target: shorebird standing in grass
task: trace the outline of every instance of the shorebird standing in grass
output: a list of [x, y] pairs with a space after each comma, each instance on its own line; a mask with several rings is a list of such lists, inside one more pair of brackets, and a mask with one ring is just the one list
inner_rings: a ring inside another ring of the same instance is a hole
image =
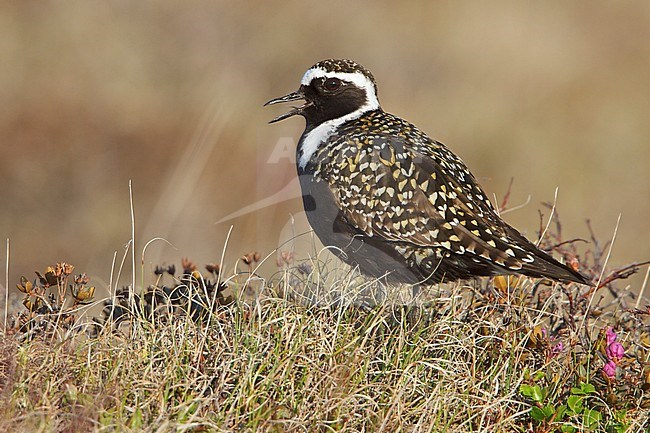
[[297, 115], [305, 117], [306, 127], [297, 145], [297, 167], [308, 221], [325, 246], [331, 246], [342, 260], [359, 268], [362, 273], [391, 282], [415, 284], [427, 284], [503, 274], [520, 274], [566, 282], [587, 283], [586, 278], [576, 270], [561, 263], [532, 243], [500, 217], [475, 178], [461, 159], [440, 142], [432, 139], [412, 124], [383, 110], [378, 100], [376, 80], [369, 71], [355, 61], [329, 59], [317, 63], [306, 71], [296, 92], [269, 101], [266, 105], [303, 100], [303, 104], [273, 119], [271, 123]]

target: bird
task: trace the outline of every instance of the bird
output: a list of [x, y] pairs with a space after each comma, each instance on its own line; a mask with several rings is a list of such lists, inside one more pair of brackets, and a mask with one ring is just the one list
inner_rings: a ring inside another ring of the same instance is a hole
[[320, 240], [343, 261], [360, 270], [362, 274], [390, 283], [426, 285], [490, 276], [518, 274], [566, 283], [589, 284], [587, 278], [578, 271], [560, 262], [542, 250], [502, 219], [465, 163], [445, 145], [431, 138], [411, 123], [382, 109], [378, 97], [377, 84], [372, 73], [357, 62], [346, 59], [328, 59], [317, 62], [304, 73], [298, 90], [267, 102], [264, 106], [297, 101], [303, 102], [268, 122], [273, 123], [295, 116], [303, 116], [306, 125], [296, 147], [296, 163], [304, 208], [309, 223]]

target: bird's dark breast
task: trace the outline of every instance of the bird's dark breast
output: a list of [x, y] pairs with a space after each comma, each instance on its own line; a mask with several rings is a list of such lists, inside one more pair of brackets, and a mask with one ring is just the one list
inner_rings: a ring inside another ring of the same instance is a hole
[[358, 267], [363, 274], [376, 278], [385, 278], [390, 282], [394, 282], [415, 284], [427, 279], [416, 268], [412, 268], [404, 257], [397, 252], [393, 245], [382, 242], [375, 238], [367, 236], [351, 225], [343, 217], [327, 181], [303, 174], [300, 178], [304, 207], [309, 223], [320, 240], [333, 253], [343, 261], [354, 267]]

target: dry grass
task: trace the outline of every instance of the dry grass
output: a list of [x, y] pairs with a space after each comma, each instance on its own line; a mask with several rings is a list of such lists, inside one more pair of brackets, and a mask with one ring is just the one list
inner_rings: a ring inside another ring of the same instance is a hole
[[[332, 431], [437, 432], [442, 431], [517, 432], [583, 431], [638, 432], [648, 428], [650, 376], [648, 311], [620, 309], [620, 301], [594, 301], [593, 290], [579, 286], [552, 286], [529, 280], [497, 279], [472, 285], [453, 285], [438, 296], [420, 304], [361, 306], [351, 297], [339, 299], [336, 305], [301, 305], [276, 294], [285, 293], [289, 283], [304, 288], [327, 279], [322, 267], [317, 275], [305, 264], [285, 268], [276, 281], [265, 284], [257, 297], [232, 299], [223, 294], [230, 289], [245, 292], [235, 277], [223, 285], [214, 264], [204, 276], [187, 260], [180, 275], [171, 277], [175, 269], [159, 269], [151, 287], [142, 295], [125, 290], [107, 303], [103, 316], [113, 318], [100, 327], [84, 322], [84, 316], [75, 305], [75, 326], [57, 329], [24, 325], [58, 319], [72, 307], [61, 308], [55, 314], [23, 315], [6, 334], [0, 346], [0, 429], [4, 431]], [[614, 325], [627, 356], [618, 363], [617, 376], [609, 379], [601, 372], [606, 359], [602, 328]], [[328, 284], [336, 292], [360, 283], [358, 279], [344, 278]], [[550, 408], [556, 412], [550, 419], [536, 420], [530, 408]], [[558, 413], [558, 409], [578, 397], [583, 399], [580, 411]], [[595, 388], [582, 397], [576, 389], [587, 384]], [[539, 388], [544, 398], [538, 399], [526, 389]], [[595, 411], [599, 422], [592, 423]]]
[[[540, 223], [541, 247], [556, 251], [598, 283], [593, 287], [511, 277], [444, 285], [409, 298], [410, 287], [392, 288], [364, 279], [324, 256], [298, 263], [290, 251], [279, 254], [277, 272], [267, 281], [256, 274], [263, 256], [252, 251], [237, 261], [247, 272], [227, 273], [222, 265], [208, 264], [202, 273], [192, 261], [184, 259], [178, 273], [175, 266], [158, 266], [144, 291], [125, 286], [103, 302], [100, 321], [90, 315], [95, 289], [85, 274], [74, 275], [74, 266], [63, 262], [48, 267], [33, 280], [21, 276], [17, 288], [24, 293], [24, 310], [12, 315], [0, 346], [0, 431], [79, 431], [408, 432], [642, 432], [650, 428], [650, 310], [645, 299], [618, 285], [647, 262], [605, 272], [613, 240], [602, 245], [593, 233], [588, 249], [580, 249], [578, 240], [564, 240], [556, 210], [546, 224]], [[132, 282], [145, 281], [145, 276], [131, 275]], [[624, 355], [612, 355], [614, 349], [624, 351]]]

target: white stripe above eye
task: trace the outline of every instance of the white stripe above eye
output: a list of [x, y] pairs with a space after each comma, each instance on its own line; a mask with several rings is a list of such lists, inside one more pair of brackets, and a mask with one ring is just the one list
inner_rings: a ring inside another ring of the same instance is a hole
[[348, 121], [356, 119], [366, 112], [378, 109], [380, 106], [376, 93], [374, 84], [370, 79], [360, 72], [348, 73], [326, 71], [324, 68], [311, 68], [304, 75], [301, 81], [302, 85], [308, 86], [314, 78], [337, 78], [353, 84], [359, 88], [364, 89], [366, 94], [366, 102], [358, 109], [344, 116], [324, 122], [315, 128], [303, 137], [299, 149], [299, 157], [298, 164], [301, 169], [304, 169], [313, 155], [318, 150], [319, 146], [331, 136], [339, 126]]

